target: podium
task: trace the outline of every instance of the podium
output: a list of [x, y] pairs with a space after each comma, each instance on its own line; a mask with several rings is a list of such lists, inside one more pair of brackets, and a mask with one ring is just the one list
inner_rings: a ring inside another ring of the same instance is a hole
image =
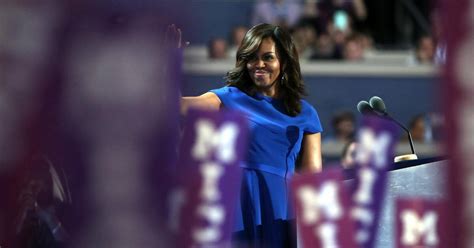
[[395, 229], [395, 202], [398, 197], [414, 197], [438, 200], [445, 198], [447, 190], [447, 161], [445, 157], [435, 157], [408, 161], [403, 161], [398, 163], [394, 163], [391, 170], [388, 174], [387, 190], [382, 209], [381, 218], [378, 228], [378, 232], [376, 240], [376, 247], [381, 247], [388, 248], [395, 247], [394, 241]]
[[[388, 173], [386, 193], [382, 207], [380, 221], [378, 227], [378, 231], [375, 244], [375, 247], [391, 248], [395, 246], [394, 239], [396, 224], [395, 219], [395, 207], [396, 199], [400, 197], [420, 198], [438, 200], [445, 198], [447, 190], [447, 157], [441, 156], [404, 161], [393, 163]], [[355, 175], [355, 169], [345, 169], [344, 174], [345, 178], [349, 185]]]
[[[439, 156], [398, 162], [391, 165], [387, 177], [386, 193], [383, 201], [380, 218], [377, 229], [377, 233], [374, 244], [376, 248], [392, 248], [396, 246], [395, 241], [396, 221], [395, 217], [396, 209], [396, 199], [400, 197], [405, 198], [421, 198], [431, 200], [441, 200], [446, 197], [447, 189], [447, 171], [448, 157]], [[345, 185], [349, 193], [353, 185], [353, 180], [355, 176], [355, 172], [354, 168], [344, 170]], [[303, 247], [299, 237], [300, 233], [297, 231], [298, 241], [298, 247]]]

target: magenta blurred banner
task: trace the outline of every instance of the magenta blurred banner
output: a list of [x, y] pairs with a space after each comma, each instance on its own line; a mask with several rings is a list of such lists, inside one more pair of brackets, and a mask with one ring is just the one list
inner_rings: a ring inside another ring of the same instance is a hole
[[172, 221], [178, 225], [173, 228], [178, 232], [176, 247], [229, 247], [236, 205], [240, 193], [241, 171], [240, 165], [246, 153], [248, 132], [247, 121], [241, 113], [234, 111], [207, 112], [194, 110], [189, 112], [184, 127], [184, 134], [181, 141], [178, 169], [179, 179], [178, 184], [173, 192], [173, 203], [170, 207], [170, 211], [178, 214], [170, 215]]
[[350, 217], [350, 201], [342, 180], [342, 172], [336, 169], [332, 169], [316, 174], [311, 174], [295, 175], [292, 179], [291, 186], [293, 201], [295, 205], [299, 233], [303, 247], [325, 248], [334, 247], [358, 247], [355, 242], [354, 238], [355, 228], [354, 222]]
[[363, 119], [361, 127], [357, 134], [356, 165], [356, 175], [353, 186], [351, 216], [356, 223], [356, 231], [355, 238], [360, 247], [370, 248], [374, 247], [381, 207], [384, 199], [387, 177], [387, 172], [393, 162], [394, 152], [399, 127], [389, 120], [377, 117], [368, 117]]
[[431, 247], [435, 248], [440, 247], [449, 247], [448, 236], [448, 222], [446, 212], [446, 204], [442, 201], [419, 199], [421, 198], [400, 198], [396, 200], [396, 214], [395, 218], [396, 226], [396, 237], [395, 247], [400, 248]]
[[[0, 3], [1, 29], [10, 31], [8, 36], [0, 36], [1, 89], [0, 94], [0, 145], [2, 152], [0, 159], [0, 247], [141, 247], [172, 246], [167, 224], [166, 197], [175, 179], [180, 123], [178, 103], [181, 70], [179, 53], [167, 50], [163, 43], [166, 27], [170, 24], [161, 9], [151, 5], [147, 8], [130, 2], [115, 5], [110, 1], [91, 1], [60, 3], [55, 1], [33, 2], [7, 1]], [[174, 4], [169, 3], [167, 7], [172, 8]]]

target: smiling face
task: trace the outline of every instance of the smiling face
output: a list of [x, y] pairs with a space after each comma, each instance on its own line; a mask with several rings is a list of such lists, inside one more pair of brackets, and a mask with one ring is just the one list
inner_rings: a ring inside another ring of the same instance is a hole
[[276, 84], [280, 77], [280, 63], [276, 48], [275, 42], [269, 37], [264, 39], [263, 39], [256, 53], [247, 63], [247, 69], [251, 79], [258, 89], [265, 95], [273, 97], [276, 95], [277, 91]]

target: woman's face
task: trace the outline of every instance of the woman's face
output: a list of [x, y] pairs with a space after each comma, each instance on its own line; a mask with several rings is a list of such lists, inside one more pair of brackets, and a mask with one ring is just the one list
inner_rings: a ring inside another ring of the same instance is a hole
[[250, 76], [255, 85], [262, 91], [274, 90], [275, 82], [279, 79], [280, 71], [280, 63], [276, 49], [275, 42], [269, 37], [264, 39], [263, 39], [254, 57], [247, 62], [247, 69]]

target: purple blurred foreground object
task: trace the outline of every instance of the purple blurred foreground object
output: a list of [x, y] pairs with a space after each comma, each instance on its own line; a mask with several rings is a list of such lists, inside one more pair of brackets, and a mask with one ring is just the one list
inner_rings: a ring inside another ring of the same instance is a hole
[[[94, 7], [92, 3], [82, 5], [76, 2], [71, 9], [55, 12], [43, 6], [10, 4], [4, 9], [21, 15], [10, 15], [5, 25], [10, 25], [20, 33], [7, 37], [19, 42], [0, 42], [0, 63], [10, 68], [5, 78], [8, 86], [0, 94], [0, 118], [6, 125], [0, 126], [0, 148], [9, 143], [11, 148], [0, 160], [0, 190], [5, 200], [0, 201], [0, 247], [22, 247], [27, 244], [37, 247], [143, 247], [173, 247], [165, 220], [165, 200], [174, 179], [179, 133], [179, 114], [178, 101], [180, 82], [180, 57], [172, 52], [163, 50], [162, 33], [168, 23], [155, 12], [129, 11], [115, 12]], [[17, 26], [21, 26], [35, 35], [21, 33]], [[12, 108], [3, 109], [2, 101], [12, 101], [6, 105]]]
[[449, 247], [447, 227], [446, 211], [445, 207], [446, 205], [444, 201], [427, 200], [418, 198], [414, 199], [406, 198], [399, 198], [396, 202], [396, 215], [395, 217], [396, 227], [395, 243], [397, 248], [433, 247], [434, 248]]
[[351, 215], [356, 223], [356, 240], [359, 245], [363, 247], [370, 248], [374, 247], [378, 223], [385, 192], [387, 177], [387, 172], [393, 160], [394, 148], [396, 143], [398, 127], [391, 121], [380, 118], [368, 116], [364, 118], [361, 127], [358, 132], [356, 156], [356, 175], [352, 195], [352, 206]]
[[345, 188], [342, 181], [342, 171], [338, 169], [329, 169], [317, 174], [311, 174], [295, 175], [292, 179], [291, 186], [293, 201], [295, 205], [298, 222], [298, 227], [303, 246], [304, 247], [324, 248], [329, 247], [344, 247], [348, 248], [357, 247], [354, 238], [354, 222], [350, 217], [350, 202]]
[[62, 161], [69, 166], [69, 175], [79, 176], [71, 179], [76, 198], [76, 202], [72, 208], [70, 218], [74, 226], [71, 241], [72, 247], [141, 247], [161, 245], [168, 248], [172, 245], [165, 222], [165, 200], [173, 181], [177, 154], [177, 141], [179, 137], [178, 80], [180, 72], [170, 51], [163, 51], [160, 21], [150, 16], [133, 14], [110, 19], [106, 16], [82, 16], [91, 24], [84, 27], [79, 23], [71, 27], [72, 31], [66, 38], [68, 50], [64, 54], [64, 65], [59, 106], [59, 120], [64, 146], [62, 154]]
[[240, 164], [246, 152], [248, 131], [245, 117], [237, 111], [228, 111], [210, 112], [191, 110], [188, 114], [184, 129], [184, 135], [181, 142], [178, 169], [179, 180], [170, 202], [170, 225], [176, 232], [176, 247], [228, 247], [230, 243], [234, 213], [240, 191], [241, 171]]
[[46, 156], [42, 156], [36, 153], [41, 127], [41, 117], [45, 103], [45, 94], [46, 90], [53, 80], [49, 73], [55, 62], [55, 35], [62, 22], [62, 12], [60, 6], [50, 1], [45, 1], [41, 3], [20, 1], [0, 1], [0, 29], [2, 33], [0, 37], [0, 186], [0, 247], [23, 247], [29, 244], [38, 247], [60, 241], [63, 228], [57, 227], [57, 215], [63, 204], [67, 202], [62, 182], [63, 177], [62, 170], [52, 164]]

